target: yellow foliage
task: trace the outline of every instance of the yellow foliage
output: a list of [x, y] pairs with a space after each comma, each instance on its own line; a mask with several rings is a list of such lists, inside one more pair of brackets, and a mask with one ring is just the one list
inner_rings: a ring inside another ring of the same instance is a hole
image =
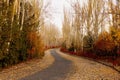
[[44, 44], [41, 38], [40, 34], [37, 33], [33, 31], [34, 32], [30, 32], [28, 35], [28, 39], [31, 46], [31, 47], [28, 51], [29, 55], [32, 55], [32, 57], [35, 55], [39, 57], [41, 57], [45, 54], [43, 53], [44, 51]]
[[110, 27], [110, 33], [114, 42], [116, 46], [120, 46], [120, 29], [117, 29], [113, 27]]
[[104, 32], [100, 34], [97, 41], [96, 41], [95, 45], [97, 49], [110, 51], [114, 49], [115, 45], [112, 37], [111, 34], [108, 33], [108, 32]]

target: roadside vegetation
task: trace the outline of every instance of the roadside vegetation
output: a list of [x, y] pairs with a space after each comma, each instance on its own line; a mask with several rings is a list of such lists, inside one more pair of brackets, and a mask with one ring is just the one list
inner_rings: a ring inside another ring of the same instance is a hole
[[74, 1], [76, 2], [72, 2], [71, 7], [71, 11], [65, 8], [64, 11], [64, 18], [62, 32], [63, 30], [63, 42], [61, 50], [64, 51], [70, 51], [70, 53], [76, 55], [80, 55], [86, 57], [97, 59], [100, 59], [106, 61], [111, 62], [115, 65], [120, 65], [120, 1], [118, 0], [112, 1], [114, 0], [107, 0], [109, 1], [103, 0], [89, 0], [82, 5], [81, 5], [79, 0]]
[[8, 67], [8, 66], [16, 64], [30, 59], [37, 58], [42, 58], [44, 55], [44, 51], [47, 49], [52, 48], [61, 47], [61, 51], [70, 52], [70, 54], [87, 57], [95, 59], [98, 59], [110, 62], [114, 64], [115, 65], [120, 65], [120, 1], [118, 0], [112, 1], [114, 0], [88, 0], [82, 4], [81, 5], [80, 0], [70, 1], [71, 8], [64, 8], [63, 13], [64, 11], [62, 30], [62, 34], [59, 29], [60, 28], [57, 28], [55, 24], [46, 21], [49, 16], [51, 17], [52, 11], [49, 11], [48, 6], [49, 8], [50, 3], [46, 4], [45, 5], [43, 0], [0, 0], [0, 68]]
[[42, 58], [44, 54], [43, 52], [44, 50], [44, 44], [39, 33], [39, 29], [38, 28], [42, 27], [40, 26], [39, 26], [41, 14], [42, 0], [41, 2], [36, 0], [32, 1], [20, 0], [1, 0], [0, 3], [0, 68], [7, 67], [7, 66], [22, 62], [35, 57], [39, 57]]
[[58, 39], [60, 33], [58, 29], [56, 26], [50, 23], [51, 24], [46, 24], [45, 22], [45, 18], [47, 18], [50, 16], [49, 7], [50, 3], [44, 3], [43, 0], [0, 0], [0, 68], [8, 67], [9, 66], [32, 59], [37, 58], [42, 58], [44, 55], [44, 51], [49, 48], [52, 48], [52, 46], [56, 46], [55, 47], [59, 45]]

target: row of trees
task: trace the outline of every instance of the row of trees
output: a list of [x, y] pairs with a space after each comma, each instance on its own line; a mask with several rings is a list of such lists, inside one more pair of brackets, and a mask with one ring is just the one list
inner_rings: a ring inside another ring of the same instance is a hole
[[[113, 51], [116, 55], [117, 52], [120, 48], [120, 12], [120, 1], [118, 0], [116, 0], [116, 4], [113, 0], [104, 1], [106, 0], [89, 0], [85, 3], [82, 4], [84, 5], [81, 5], [79, 0], [76, 0], [76, 2], [72, 4], [71, 5], [72, 12], [68, 12], [67, 10], [64, 10], [64, 14], [63, 31], [63, 37], [64, 41], [63, 43], [64, 47], [68, 48], [69, 49], [74, 51], [75, 50], [96, 51], [94, 52], [99, 53], [101, 54], [103, 52], [108, 53], [112, 53]], [[70, 16], [71, 15], [73, 16]]]
[[43, 37], [44, 44], [46, 47], [47, 48], [56, 47], [60, 46], [61, 42], [60, 39], [60, 32], [58, 28], [56, 27], [57, 26], [51, 23], [47, 23], [49, 24], [44, 24], [44, 25], [41, 29], [42, 39]]
[[43, 48], [43, 43], [41, 37], [41, 35], [39, 33], [39, 27], [42, 27], [40, 26], [39, 26], [42, 9], [42, 0], [38, 1], [39, 0], [1, 0], [0, 3], [0, 67], [2, 67], [14, 64], [28, 59], [28, 58], [32, 58], [38, 55], [41, 57], [43, 56], [43, 52], [42, 54]]

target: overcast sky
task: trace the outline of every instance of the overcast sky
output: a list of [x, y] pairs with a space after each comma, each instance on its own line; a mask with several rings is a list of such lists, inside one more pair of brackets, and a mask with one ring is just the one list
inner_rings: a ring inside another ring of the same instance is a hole
[[48, 21], [54, 24], [60, 29], [62, 28], [62, 23], [64, 15], [63, 12], [64, 7], [69, 8], [70, 8], [70, 5], [68, 1], [69, 0], [44, 0], [45, 5], [48, 1], [50, 1], [50, 10], [48, 10], [52, 12], [51, 16], [53, 17], [50, 17], [50, 19]]

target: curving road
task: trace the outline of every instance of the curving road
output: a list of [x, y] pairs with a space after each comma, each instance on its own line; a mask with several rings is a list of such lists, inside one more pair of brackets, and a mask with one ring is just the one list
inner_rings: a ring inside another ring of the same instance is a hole
[[58, 54], [57, 54], [55, 50], [53, 50], [52, 49], [51, 54], [55, 59], [55, 62], [49, 67], [46, 69], [36, 73], [30, 76], [28, 76], [20, 80], [64, 80], [66, 78], [67, 74], [68, 73], [69, 73], [72, 67], [72, 62], [62, 57]]
[[106, 66], [96, 62], [92, 61], [79, 57], [72, 56], [65, 54], [64, 54], [57, 49], [53, 49], [52, 51], [51, 49], [51, 54], [54, 58], [55, 60], [53, 64], [47, 68], [41, 71], [39, 71], [36, 73], [29, 76], [25, 77], [19, 80], [120, 80], [120, 74], [114, 70], [109, 67]]

